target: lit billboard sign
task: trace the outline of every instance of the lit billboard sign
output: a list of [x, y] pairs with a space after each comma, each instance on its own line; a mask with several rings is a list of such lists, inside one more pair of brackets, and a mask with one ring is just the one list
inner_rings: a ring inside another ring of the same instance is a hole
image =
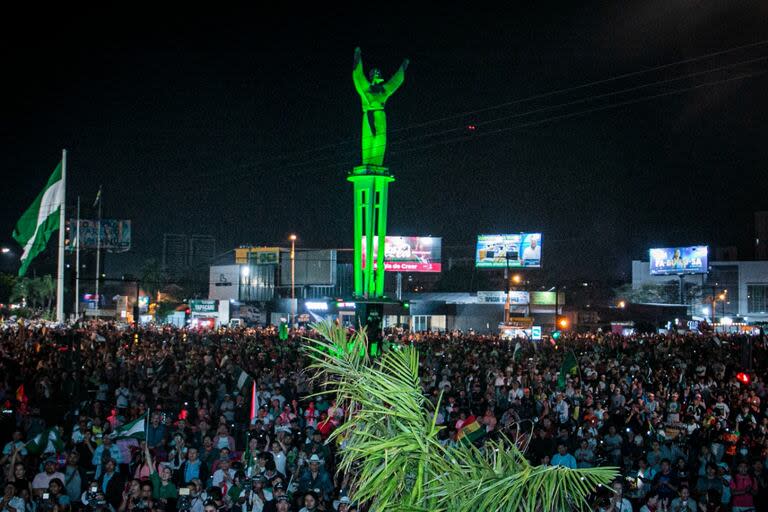
[[478, 235], [476, 250], [476, 268], [518, 268], [522, 267], [535, 268], [541, 268], [541, 243], [542, 237], [541, 233], [521, 233], [505, 235]]
[[[80, 219], [80, 248], [85, 249], [95, 249], [100, 248], [112, 252], [124, 252], [130, 250], [131, 246], [131, 220], [102, 219], [102, 221], [86, 219]], [[73, 219], [69, 221], [69, 229], [70, 247], [74, 248], [74, 241], [77, 235], [77, 220]]]
[[690, 247], [654, 248], [649, 250], [650, 271], [650, 275], [702, 274], [708, 273], [708, 246], [692, 246]]
[[[386, 236], [384, 259], [385, 271], [400, 272], [441, 272], [441, 237]], [[366, 237], [362, 238], [362, 251], [363, 267], [365, 267], [366, 255]], [[374, 237], [374, 252], [378, 252], [378, 237]]]

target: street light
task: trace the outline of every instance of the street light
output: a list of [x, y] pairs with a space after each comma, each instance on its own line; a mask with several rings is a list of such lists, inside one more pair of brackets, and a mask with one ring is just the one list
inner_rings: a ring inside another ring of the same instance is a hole
[[623, 300], [622, 300], [618, 302], [618, 308], [624, 309], [626, 306], [626, 302]]
[[520, 275], [518, 274], [514, 274], [516, 275], [512, 276], [512, 280], [516, 285], [519, 284], [520, 284], [521, 280], [522, 280]]
[[295, 327], [295, 243], [298, 237], [294, 234], [290, 234], [289, 239], [291, 242], [291, 250], [290, 254], [291, 268], [291, 325]]
[[0, 248], [0, 253], [5, 254], [7, 254], [11, 252], [11, 249], [7, 247], [4, 247]]

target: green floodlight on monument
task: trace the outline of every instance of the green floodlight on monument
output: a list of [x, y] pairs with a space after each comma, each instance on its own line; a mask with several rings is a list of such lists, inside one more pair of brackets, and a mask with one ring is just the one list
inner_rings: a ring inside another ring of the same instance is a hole
[[[384, 242], [386, 238], [387, 205], [388, 201], [388, 185], [395, 180], [388, 168], [383, 165], [386, 146], [386, 117], [384, 108], [387, 100], [402, 84], [409, 60], [405, 59], [400, 67], [388, 81], [384, 81], [380, 71], [375, 68], [371, 70], [367, 79], [364, 74], [360, 48], [356, 48], [354, 53], [353, 82], [362, 102], [362, 165], [356, 166], [347, 177], [354, 186], [354, 286], [356, 296], [371, 299], [384, 297]], [[379, 241], [375, 255], [373, 254], [375, 238]], [[365, 238], [365, 252], [361, 245]], [[365, 266], [363, 260], [363, 253], [366, 257]], [[375, 257], [376, 266], [371, 264]]]

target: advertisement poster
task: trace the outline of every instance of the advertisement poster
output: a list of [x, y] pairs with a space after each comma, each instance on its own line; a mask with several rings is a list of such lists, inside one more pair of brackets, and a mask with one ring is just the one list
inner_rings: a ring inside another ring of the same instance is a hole
[[708, 246], [692, 246], [690, 247], [656, 248], [650, 249], [650, 275], [656, 275], [697, 274], [705, 274], [708, 270]]
[[[400, 272], [441, 272], [441, 238], [431, 237], [397, 236], [386, 236], [384, 260], [385, 271]], [[365, 267], [366, 255], [366, 242], [363, 236], [362, 245], [363, 267]], [[378, 236], [373, 242], [374, 252], [378, 252]]]
[[521, 233], [505, 235], [478, 235], [476, 250], [476, 268], [482, 268], [537, 268], [541, 268], [541, 245], [542, 237], [541, 233]]

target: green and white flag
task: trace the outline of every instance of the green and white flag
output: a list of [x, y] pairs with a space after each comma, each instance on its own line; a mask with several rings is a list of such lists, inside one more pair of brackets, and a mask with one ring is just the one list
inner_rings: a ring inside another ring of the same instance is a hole
[[123, 439], [127, 438], [138, 439], [146, 439], [147, 419], [147, 415], [146, 413], [137, 419], [131, 422], [117, 428], [116, 427], [115, 431], [109, 436], [114, 439]]
[[564, 390], [566, 386], [566, 380], [568, 375], [574, 376], [579, 373], [579, 368], [577, 359], [573, 351], [569, 350], [566, 354], [559, 373], [557, 383], [559, 390]]
[[12, 237], [23, 247], [19, 276], [24, 276], [32, 260], [40, 253], [44, 251], [53, 232], [58, 229], [60, 220], [59, 215], [65, 192], [62, 176], [62, 163], [60, 162], [49, 179], [45, 187], [38, 195], [33, 203], [24, 213], [15, 226]]
[[238, 366], [234, 366], [234, 376], [237, 380], [236, 385], [238, 390], [242, 391], [245, 387], [250, 385], [253, 381], [250, 375]]
[[519, 362], [522, 356], [522, 346], [520, 341], [518, 340], [515, 345], [513, 355], [513, 361], [515, 362]]
[[64, 450], [64, 445], [57, 428], [53, 428], [44, 431], [36, 436], [26, 443], [26, 447], [29, 453], [33, 454], [50, 453], [58, 453]]

